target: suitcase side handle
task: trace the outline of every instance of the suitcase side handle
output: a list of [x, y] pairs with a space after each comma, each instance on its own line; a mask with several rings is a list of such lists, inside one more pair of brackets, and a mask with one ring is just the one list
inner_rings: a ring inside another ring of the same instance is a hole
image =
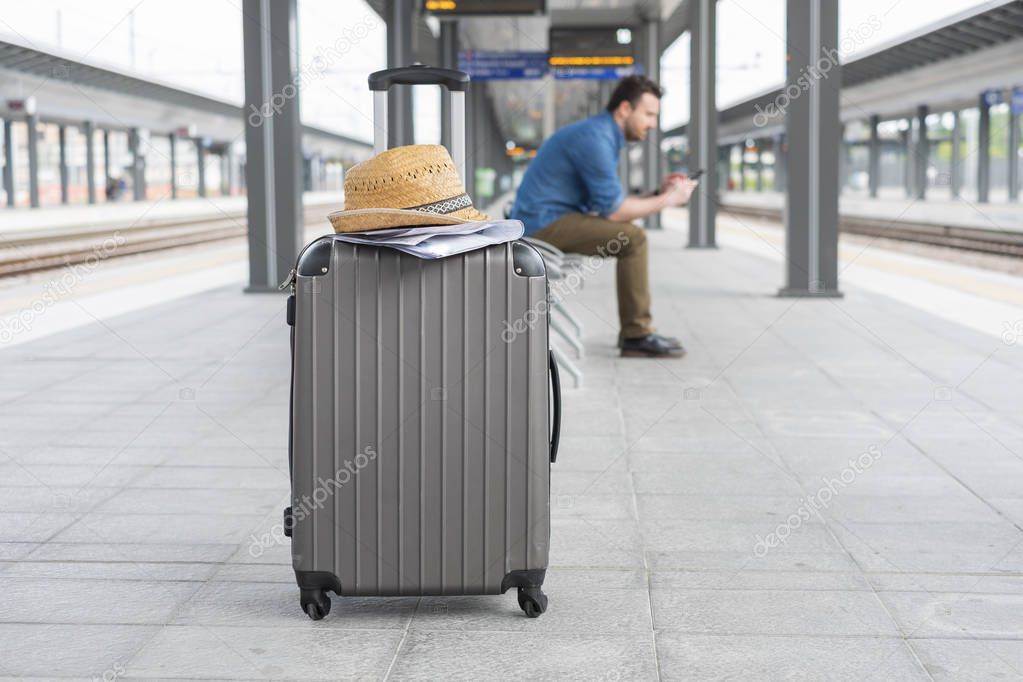
[[553, 351], [549, 351], [549, 366], [550, 380], [553, 399], [552, 424], [550, 447], [550, 460], [553, 464], [556, 461], [560, 438], [562, 406], [561, 403], [561, 386], [558, 366]]
[[383, 70], [372, 73], [368, 78], [370, 91], [385, 91], [396, 85], [440, 85], [445, 87], [450, 91], [467, 91], [470, 80], [469, 74], [461, 71], [419, 64]]

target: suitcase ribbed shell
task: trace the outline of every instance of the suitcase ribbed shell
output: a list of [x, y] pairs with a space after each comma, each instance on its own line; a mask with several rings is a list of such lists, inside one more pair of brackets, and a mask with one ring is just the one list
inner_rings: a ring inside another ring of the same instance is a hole
[[549, 434], [547, 304], [546, 277], [516, 274], [513, 244], [503, 244], [440, 260], [423, 260], [388, 249], [333, 241], [327, 273], [297, 277], [293, 401], [292, 541], [294, 570], [333, 573], [346, 595], [477, 594], [501, 592], [502, 579], [510, 571], [547, 568], [549, 533]]

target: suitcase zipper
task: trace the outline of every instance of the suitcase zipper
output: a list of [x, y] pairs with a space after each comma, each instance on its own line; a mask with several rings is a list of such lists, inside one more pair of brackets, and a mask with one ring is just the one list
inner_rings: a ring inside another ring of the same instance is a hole
[[288, 276], [279, 286], [279, 290], [283, 291], [289, 287], [293, 288], [296, 278], [297, 273], [296, 269], [292, 268]]

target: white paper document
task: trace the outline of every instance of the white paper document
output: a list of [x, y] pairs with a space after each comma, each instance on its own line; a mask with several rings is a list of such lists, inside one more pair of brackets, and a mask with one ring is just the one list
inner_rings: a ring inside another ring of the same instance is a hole
[[438, 259], [521, 238], [524, 232], [522, 222], [515, 220], [473, 222], [451, 226], [405, 227], [373, 231], [335, 234], [335, 239], [350, 243], [388, 247], [424, 259]]

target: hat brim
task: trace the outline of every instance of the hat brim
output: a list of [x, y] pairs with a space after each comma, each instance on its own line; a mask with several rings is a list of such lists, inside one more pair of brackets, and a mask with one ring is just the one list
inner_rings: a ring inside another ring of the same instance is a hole
[[490, 221], [490, 217], [471, 206], [448, 214], [436, 214], [406, 209], [361, 209], [343, 210], [329, 214], [328, 218], [336, 233], [361, 232], [399, 227], [459, 225], [471, 222]]

